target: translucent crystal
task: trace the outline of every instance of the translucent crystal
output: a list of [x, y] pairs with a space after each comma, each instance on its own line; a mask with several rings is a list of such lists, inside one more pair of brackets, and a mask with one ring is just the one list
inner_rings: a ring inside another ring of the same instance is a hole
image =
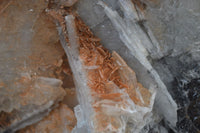
[[[86, 50], [82, 47], [80, 48], [79, 36], [76, 32], [81, 30], [76, 30], [75, 18], [71, 15], [65, 17], [68, 32], [69, 44], [67, 44], [64, 38], [63, 39], [64, 35], [61, 31], [61, 41], [64, 48], [68, 56], [70, 65], [73, 73], [79, 101], [80, 105], [75, 108], [75, 113], [78, 120], [77, 126], [73, 130], [73, 132], [77, 132], [82, 129], [87, 129], [87, 132], [117, 132], [122, 133], [126, 131], [127, 127], [127, 123], [132, 123], [134, 126], [131, 131], [139, 132], [145, 125], [151, 121], [151, 113], [155, 97], [155, 91], [152, 90], [150, 91], [137, 82], [136, 76], [134, 72], [127, 65], [121, 57], [115, 52], [113, 52], [112, 56], [117, 69], [113, 69], [111, 72], [105, 73], [96, 74], [98, 67], [91, 65], [101, 61], [101, 54], [106, 55], [105, 51], [99, 47], [94, 48], [98, 51], [96, 58], [97, 56], [98, 60], [92, 60], [86, 65], [88, 59]], [[114, 83], [114, 81], [105, 81], [105, 93], [102, 87], [96, 90], [96, 91], [92, 89], [91, 82], [97, 82], [93, 79], [99, 76], [102, 78], [106, 76], [106, 74], [110, 74], [109, 78], [116, 70], [118, 71], [123, 83], [119, 83], [125, 86], [121, 88]], [[87, 65], [88, 66], [94, 69], [88, 69]], [[87, 29], [85, 32], [89, 32]], [[92, 58], [92, 55], [88, 56]], [[127, 85], [129, 87], [125, 87]]]
[[[171, 125], [175, 127], [177, 119], [177, 115], [176, 110], [177, 110], [177, 106], [175, 102], [172, 98], [167, 89], [167, 88], [156, 71], [152, 66], [146, 57], [147, 55], [143, 46], [142, 41], [139, 36], [142, 35], [137, 33], [138, 28], [134, 27], [136, 25], [134, 21], [132, 21], [131, 25], [129, 22], [129, 18], [126, 18], [126, 17], [123, 19], [120, 17], [116, 11], [114, 11], [104, 4], [105, 3], [100, 2], [99, 4], [103, 6], [106, 13], [109, 18], [118, 31], [121, 39], [127, 47], [138, 60], [150, 73], [156, 82], [158, 86], [158, 94], [157, 96], [159, 100], [160, 101], [155, 103], [157, 104], [158, 103], [159, 112], [163, 114], [166, 120], [168, 120], [171, 124]], [[130, 14], [129, 11], [135, 11], [133, 10], [128, 10], [127, 7], [125, 11], [124, 9], [124, 13], [126, 16], [127, 12]], [[169, 109], [167, 110], [165, 109], [166, 107], [167, 105]]]

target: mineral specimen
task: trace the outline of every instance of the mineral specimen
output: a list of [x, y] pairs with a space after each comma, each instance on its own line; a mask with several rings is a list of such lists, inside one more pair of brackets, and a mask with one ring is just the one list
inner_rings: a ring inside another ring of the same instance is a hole
[[[200, 45], [199, 29], [200, 25], [199, 0], [116, 0], [79, 0], [37, 0], [33, 1], [21, 0], [0, 0], [0, 99], [0, 133], [12, 133], [19, 129], [18, 133], [39, 132], [70, 132], [74, 133], [119, 132], [153, 133], [158, 132], [165, 133], [169, 132], [192, 133], [200, 133], [200, 114], [199, 109], [200, 100], [199, 96], [200, 62]], [[53, 17], [56, 22], [56, 26], [49, 15]], [[72, 73], [68, 64], [68, 59], [72, 70]], [[74, 107], [74, 113], [71, 111]], [[76, 100], [76, 92], [78, 100]]]
[[[87, 132], [125, 132], [126, 130], [138, 132], [148, 123], [151, 121], [150, 118], [155, 96], [155, 93], [152, 89], [150, 93], [150, 91], [137, 82], [135, 73], [131, 70], [120, 56], [114, 51], [112, 55], [99, 43], [99, 39], [93, 36], [93, 35], [86, 25], [75, 15], [76, 17], [70, 15], [66, 17], [65, 16], [67, 28], [67, 39], [65, 39], [65, 34], [61, 32], [61, 41], [62, 45], [66, 52], [68, 56], [69, 61], [74, 77], [76, 88], [78, 93], [80, 106], [77, 108], [81, 114], [77, 118], [82, 117], [82, 121], [78, 120], [77, 126], [72, 132], [77, 132], [81, 128], [86, 126]], [[126, 123], [132, 123], [133, 127], [128, 127]], [[65, 42], [69, 39], [69, 45]]]
[[[146, 40], [148, 40], [147, 35], [145, 38], [145, 36], [140, 27], [135, 21], [135, 17], [136, 19], [140, 16], [129, 16], [132, 15], [137, 14], [135, 10], [133, 10], [134, 5], [130, 6], [131, 1], [127, 0], [121, 0], [120, 3], [123, 9], [122, 9], [124, 13], [124, 19], [122, 19], [116, 11], [113, 11], [103, 3], [99, 1], [99, 4], [103, 6], [106, 13], [109, 18], [118, 31], [120, 37], [122, 41], [140, 63], [148, 70], [152, 77], [155, 81], [158, 87], [157, 90], [158, 94], [157, 96], [159, 100], [156, 104], [157, 108], [161, 109], [160, 110], [160, 114], [161, 112], [167, 121], [171, 124], [172, 128], [176, 126], [177, 118], [177, 112], [176, 114], [177, 109], [177, 105], [173, 99], [172, 98], [167, 89], [167, 88], [161, 79], [157, 72], [152, 66], [150, 62], [148, 61], [147, 56], [148, 55], [147, 50], [151, 53], [156, 54], [159, 56], [160, 52], [158, 45], [157, 48], [157, 52], [150, 50], [151, 48], [155, 49], [154, 46], [150, 46], [151, 42], [148, 43], [144, 41], [147, 38]], [[168, 110], [165, 110], [166, 106], [168, 106]]]

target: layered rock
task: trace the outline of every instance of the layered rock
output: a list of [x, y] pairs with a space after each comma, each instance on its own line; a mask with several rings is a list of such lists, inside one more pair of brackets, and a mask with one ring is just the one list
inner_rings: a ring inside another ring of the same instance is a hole
[[60, 68], [62, 64], [61, 60], [64, 53], [59, 43], [59, 39], [55, 25], [44, 12], [48, 5], [48, 2], [44, 0], [29, 1], [23, 0], [4, 0], [0, 2], [0, 30], [1, 28], [0, 36], [0, 55], [1, 53], [0, 62], [0, 128], [0, 132], [11, 132], [41, 120], [56, 104], [64, 98], [65, 92], [62, 86], [62, 77], [57, 76], [56, 71]]
[[71, 133], [72, 130], [76, 124], [76, 120], [75, 116], [73, 112], [68, 106], [64, 104], [60, 104], [58, 107], [51, 112], [50, 112], [48, 116], [47, 116], [43, 119], [37, 123], [27, 127], [17, 132], [18, 133], [52, 133]]
[[[65, 92], [61, 86], [63, 82], [57, 79], [51, 78], [38, 77], [40, 78], [30, 79], [31, 80], [29, 81], [25, 81], [24, 84], [24, 91], [18, 94], [20, 98], [19, 104], [20, 102], [21, 106], [17, 108], [10, 112], [6, 112], [2, 111], [0, 114], [0, 122], [1, 120], [0, 127], [1, 125], [0, 131], [3, 132], [13, 132], [28, 125], [40, 120], [41, 119], [46, 115], [47, 115], [49, 111], [53, 108], [54, 108], [54, 105], [63, 99], [65, 95]], [[24, 78], [23, 80], [30, 80]], [[28, 85], [28, 86], [25, 85], [29, 84]]]

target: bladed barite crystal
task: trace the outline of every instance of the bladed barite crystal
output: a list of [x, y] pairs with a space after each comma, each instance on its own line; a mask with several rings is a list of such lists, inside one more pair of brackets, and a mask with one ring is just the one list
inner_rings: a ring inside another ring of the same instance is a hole
[[200, 56], [199, 51], [199, 10], [199, 0], [187, 1], [189, 0], [116, 0], [80, 0], [37, 0], [33, 1], [19, 0], [0, 0], [0, 7], [0, 126], [0, 133], [11, 133], [16, 132], [21, 133], [50, 132], [55, 133], [59, 132], [72, 133], [105, 133], [109, 132], [126, 133], [144, 133], [159, 132], [163, 133], [172, 132], [178, 132], [183, 133], [187, 132], [198, 133], [200, 129], [199, 126], [199, 75], [200, 71], [199, 66]]
[[153, 105], [155, 96], [155, 93], [152, 89], [152, 92], [145, 88], [139, 83], [137, 81], [134, 71], [129, 68], [122, 58], [115, 52], [112, 53], [112, 55], [100, 44], [99, 39], [95, 38], [92, 33], [86, 25], [82, 22], [78, 16], [69, 15], [65, 17], [67, 32], [67, 37], [70, 42], [66, 42], [65, 35], [61, 30], [61, 41], [62, 45], [66, 52], [74, 77], [76, 87], [79, 95], [80, 109], [85, 122], [84, 125], [82, 121], [78, 121], [77, 126], [73, 131], [76, 132], [81, 128], [87, 128], [88, 132], [125, 132], [127, 129], [127, 122], [131, 123], [136, 127], [131, 129], [132, 131], [139, 132], [146, 124], [150, 122], [148, 120], [151, 115]]

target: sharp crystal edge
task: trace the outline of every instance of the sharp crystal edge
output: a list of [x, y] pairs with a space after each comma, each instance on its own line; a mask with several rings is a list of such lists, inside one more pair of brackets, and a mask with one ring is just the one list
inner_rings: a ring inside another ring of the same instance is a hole
[[[63, 33], [61, 28], [60, 34], [60, 38], [62, 46], [64, 49], [68, 57], [69, 63], [72, 70], [74, 76], [74, 80], [77, 91], [77, 97], [80, 104], [80, 109], [87, 110], [86, 116], [83, 114], [81, 114], [83, 117], [86, 123], [82, 122], [88, 126], [86, 127], [90, 127], [91, 125], [89, 124], [90, 118], [89, 114], [92, 114], [92, 108], [89, 99], [91, 99], [89, 89], [87, 85], [87, 80], [84, 69], [82, 68], [82, 64], [79, 58], [78, 48], [79, 44], [78, 39], [76, 34], [76, 30], [74, 21], [74, 17], [73, 15], [69, 15], [65, 17], [66, 25], [69, 37], [69, 41], [70, 45], [65, 41], [65, 37]], [[92, 132], [89, 128], [88, 131], [88, 132]], [[76, 125], [79, 127], [81, 127], [81, 125]], [[87, 125], [88, 124], [90, 125]]]
[[[124, 44], [131, 52], [136, 58], [149, 72], [157, 84], [158, 88], [157, 89], [157, 100], [155, 104], [159, 111], [170, 124], [172, 128], [176, 126], [177, 118], [177, 105], [169, 93], [166, 86], [160, 78], [160, 77], [157, 72], [152, 66], [150, 62], [148, 61], [147, 56], [148, 54], [146, 49], [144, 45], [143, 44], [143, 40], [145, 40], [145, 36], [139, 37], [143, 34], [139, 34], [141, 29], [140, 28], [137, 24], [134, 18], [138, 19], [134, 15], [136, 14], [134, 10], [130, 6], [126, 6], [128, 1], [130, 3], [132, 2], [128, 0], [119, 0], [123, 9], [124, 15], [126, 16], [124, 19], [121, 17], [119, 15], [116, 11], [114, 11], [101, 1], [97, 3], [103, 7], [106, 14], [116, 29], [119, 33], [120, 38]], [[133, 18], [132, 21], [130, 17], [134, 17]], [[129, 16], [131, 15], [129, 14], [133, 15], [134, 16]], [[147, 51], [150, 52], [152, 51]]]
[[[135, 5], [129, 0], [119, 0], [119, 5], [120, 5], [122, 10], [124, 14], [125, 19], [124, 20], [126, 27], [130, 27], [125, 30], [129, 32], [129, 35], [133, 34], [132, 35], [137, 39], [136, 43], [137, 42], [140, 44], [135, 43], [142, 51], [146, 56], [150, 55], [152, 59], [158, 59], [162, 57], [163, 57], [163, 55], [160, 49], [160, 47], [158, 43], [152, 34], [151, 31], [146, 24], [147, 23], [141, 23], [144, 21], [144, 17], [142, 13], [139, 12], [139, 10], [138, 8], [136, 12], [136, 10]], [[144, 27], [148, 30], [144, 31], [139, 24], [140, 22]], [[131, 30], [135, 29], [134, 30], [134, 31]]]
[[76, 30], [75, 19], [73, 15], [69, 15], [65, 17], [68, 36], [69, 40], [69, 44], [66, 42], [64, 34], [61, 29], [60, 36], [61, 43], [68, 57], [70, 66], [72, 70], [74, 77], [75, 84], [78, 95], [79, 105], [75, 107], [75, 114], [77, 118], [77, 126], [73, 129], [72, 133], [83, 132], [91, 133], [108, 132], [115, 132], [122, 133], [126, 131], [134, 132], [139, 133], [143, 127], [152, 121], [152, 110], [154, 103], [156, 92], [153, 88], [149, 90], [145, 88], [139, 83], [137, 81], [136, 76], [134, 72], [115, 51], [112, 54], [113, 59], [119, 69], [120, 77], [127, 82], [128, 87], [127, 89], [123, 88], [120, 89], [113, 81], [105, 81], [106, 87], [108, 92], [101, 93], [96, 91], [89, 85], [87, 81], [94, 82], [91, 78], [89, 72], [95, 71], [96, 67], [87, 69], [87, 65], [83, 64], [84, 62], [81, 56], [79, 49], [80, 42], [79, 41], [79, 36]]

